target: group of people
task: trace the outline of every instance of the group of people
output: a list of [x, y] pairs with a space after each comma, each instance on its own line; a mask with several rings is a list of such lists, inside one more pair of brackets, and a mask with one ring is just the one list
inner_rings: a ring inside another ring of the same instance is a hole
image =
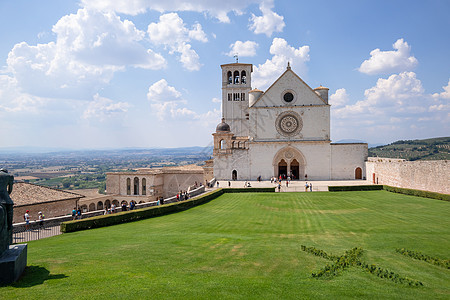
[[189, 199], [190, 197], [189, 193], [186, 191], [179, 191], [181, 192], [176, 195], [177, 201], [181, 201]]
[[[28, 230], [30, 229], [30, 219], [31, 219], [30, 215], [30, 211], [28, 210], [27, 209], [23, 217], [25, 222], [25, 229]], [[45, 218], [44, 214], [40, 211], [38, 213], [38, 220], [39, 227], [43, 227], [44, 223], [44, 218]]]
[[308, 187], [311, 193], [313, 188], [313, 187], [312, 183], [307, 184], [309, 183], [307, 182], [306, 181], [305, 188], [305, 192], [309, 191], [308, 190]]
[[74, 220], [83, 218], [82, 217], [82, 212], [80, 207], [78, 207], [78, 210], [75, 206], [72, 211], [72, 219]]

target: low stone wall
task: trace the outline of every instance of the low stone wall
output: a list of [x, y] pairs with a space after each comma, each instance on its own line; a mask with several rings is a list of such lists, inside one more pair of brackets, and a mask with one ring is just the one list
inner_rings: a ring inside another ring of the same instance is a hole
[[404, 188], [422, 190], [446, 194], [450, 194], [450, 174], [449, 161], [444, 160], [432, 161], [407, 161], [399, 159], [382, 158], [370, 157], [366, 163], [366, 172], [367, 180], [376, 184], [386, 185]]

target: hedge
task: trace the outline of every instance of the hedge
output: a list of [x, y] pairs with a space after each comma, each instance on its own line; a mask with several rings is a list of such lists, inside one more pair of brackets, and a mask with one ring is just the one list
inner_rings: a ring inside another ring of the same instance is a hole
[[385, 190], [391, 192], [421, 197], [435, 199], [439, 200], [450, 201], [450, 194], [442, 194], [434, 192], [404, 188], [394, 187], [386, 185], [356, 185], [354, 186], [329, 186], [328, 189], [330, 192], [345, 191], [360, 191], [381, 190]]
[[330, 186], [328, 187], [328, 191], [332, 192], [341, 191], [364, 191], [379, 190], [383, 190], [383, 185], [357, 185], [353, 186]]
[[415, 196], [427, 198], [435, 199], [439, 200], [450, 201], [450, 195], [448, 194], [442, 194], [434, 192], [419, 190], [403, 188], [395, 187], [385, 185], [384, 184], [383, 189], [390, 192], [398, 193]]
[[271, 188], [227, 188], [223, 189], [224, 193], [236, 193], [255, 192], [275, 192], [275, 187]]
[[216, 198], [225, 193], [254, 192], [274, 192], [276, 188], [244, 188], [242, 189], [235, 188], [231, 189], [218, 189], [213, 191], [184, 201], [167, 204], [159, 206], [155, 206], [129, 211], [120, 212], [113, 214], [99, 216], [78, 220], [69, 221], [61, 223], [61, 232], [65, 233], [114, 225], [127, 222], [131, 222], [148, 218], [165, 215], [185, 210], [208, 202]]

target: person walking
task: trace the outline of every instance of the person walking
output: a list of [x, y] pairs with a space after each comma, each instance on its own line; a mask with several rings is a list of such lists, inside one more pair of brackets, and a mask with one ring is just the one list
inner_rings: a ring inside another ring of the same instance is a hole
[[306, 181], [305, 188], [305, 192], [307, 192], [309, 187], [308, 183]]
[[312, 183], [309, 184], [310, 192], [312, 192]]

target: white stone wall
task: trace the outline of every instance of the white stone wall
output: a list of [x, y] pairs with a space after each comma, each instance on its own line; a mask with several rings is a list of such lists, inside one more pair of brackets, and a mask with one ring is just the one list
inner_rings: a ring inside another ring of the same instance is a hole
[[350, 180], [355, 179], [355, 172], [356, 168], [360, 167], [362, 171], [362, 175], [364, 178], [366, 173], [365, 168], [366, 168], [365, 161], [367, 160], [368, 152], [368, 145], [363, 143], [359, 144], [355, 143], [356, 144], [331, 144], [331, 180]]
[[249, 150], [243, 149], [234, 149], [232, 155], [218, 155], [214, 157], [214, 177], [218, 180], [232, 180], [232, 171], [235, 170], [237, 171], [237, 180], [246, 180], [250, 178], [250, 167]]
[[366, 164], [367, 179], [376, 183], [398, 187], [405, 188], [429, 191], [447, 194], [450, 194], [450, 172], [449, 161], [444, 160], [434, 161], [404, 161], [396, 159], [382, 158], [369, 158]]
[[[319, 106], [304, 106], [296, 107], [289, 106], [266, 108], [250, 108], [250, 136], [252, 136], [254, 141], [275, 140], [281, 141], [296, 140], [310, 140], [314, 141], [321, 140], [329, 140], [330, 136], [330, 106], [326, 105], [321, 105]], [[290, 137], [286, 137], [280, 134], [279, 133], [276, 128], [276, 122], [278, 115], [287, 111], [294, 111], [300, 116], [302, 124], [302, 129], [297, 135]]]

